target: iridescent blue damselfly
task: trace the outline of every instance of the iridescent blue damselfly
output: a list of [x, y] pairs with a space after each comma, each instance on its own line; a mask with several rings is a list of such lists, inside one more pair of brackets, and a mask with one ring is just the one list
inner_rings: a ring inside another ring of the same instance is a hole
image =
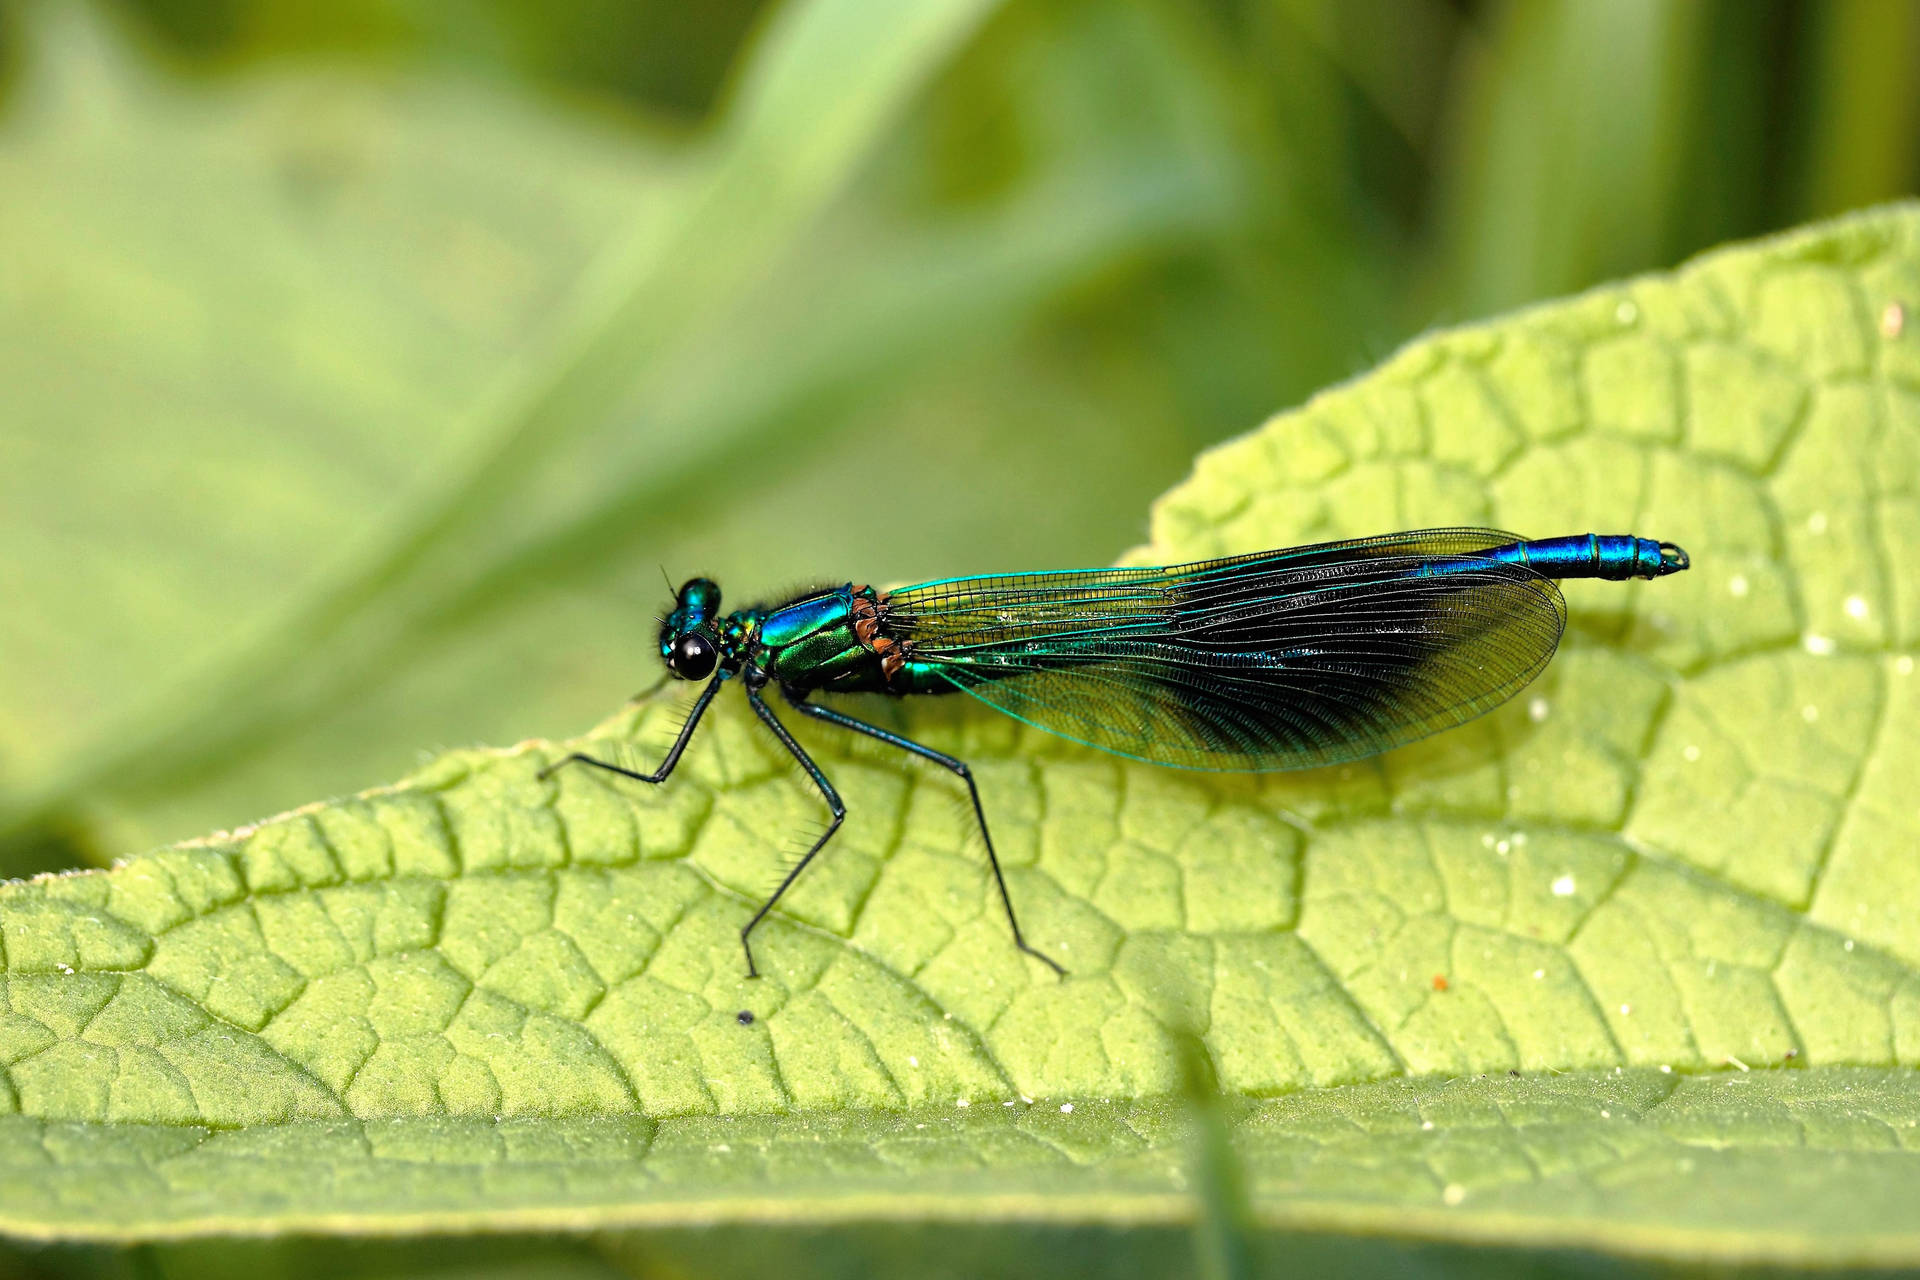
[[660, 630], [660, 654], [673, 677], [706, 683], [664, 761], [650, 774], [574, 753], [541, 774], [575, 762], [652, 784], [669, 777], [719, 689], [737, 679], [756, 715], [813, 780], [832, 816], [827, 826], [740, 931], [750, 976], [757, 976], [750, 934], [841, 826], [846, 810], [838, 791], [764, 701], [770, 685], [800, 714], [879, 740], [952, 771], [964, 780], [1016, 946], [1065, 975], [1062, 966], [1024, 940], [974, 779], [964, 761], [810, 700], [816, 694], [942, 695], [962, 692], [1029, 725], [1120, 755], [1162, 765], [1216, 771], [1302, 770], [1371, 756], [1466, 722], [1507, 700], [1535, 678], [1556, 651], [1567, 617], [1557, 578], [1652, 579], [1688, 569], [1690, 561], [1677, 545], [1629, 536], [1585, 534], [1534, 541], [1489, 529], [1453, 528], [1398, 533], [1162, 567], [1023, 573], [942, 579], [889, 591], [848, 583], [721, 615], [721, 589], [702, 577], [685, 582]]

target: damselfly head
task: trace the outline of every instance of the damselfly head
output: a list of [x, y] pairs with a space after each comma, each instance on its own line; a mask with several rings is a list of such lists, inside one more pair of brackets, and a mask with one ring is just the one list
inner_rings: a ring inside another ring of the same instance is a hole
[[719, 657], [719, 646], [712, 626], [722, 601], [718, 585], [708, 579], [694, 578], [685, 583], [678, 592], [675, 607], [662, 624], [660, 635], [660, 654], [672, 673], [681, 679], [700, 680], [712, 673]]

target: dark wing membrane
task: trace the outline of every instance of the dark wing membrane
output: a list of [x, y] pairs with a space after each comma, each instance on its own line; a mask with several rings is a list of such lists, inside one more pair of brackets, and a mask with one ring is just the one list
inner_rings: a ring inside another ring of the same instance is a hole
[[1313, 767], [1372, 755], [1470, 720], [1506, 700], [1530, 682], [1552, 657], [1564, 627], [1566, 606], [1556, 584], [1527, 568], [1475, 554], [1516, 541], [1515, 535], [1479, 528], [1411, 532], [1168, 567], [979, 577], [927, 583], [893, 592], [887, 598], [889, 631], [954, 685], [1003, 712], [1056, 734], [1130, 757], [1188, 768], [1259, 771]]

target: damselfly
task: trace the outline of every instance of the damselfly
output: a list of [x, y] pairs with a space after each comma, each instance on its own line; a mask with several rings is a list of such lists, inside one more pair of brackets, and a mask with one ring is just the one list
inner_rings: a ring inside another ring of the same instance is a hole
[[1024, 940], [972, 773], [962, 760], [810, 700], [814, 694], [969, 695], [1007, 715], [1072, 740], [1138, 760], [1200, 770], [1259, 771], [1311, 768], [1370, 756], [1468, 721], [1512, 697], [1544, 669], [1562, 636], [1567, 610], [1555, 578], [1653, 579], [1689, 568], [1687, 553], [1670, 543], [1594, 533], [1534, 541], [1487, 529], [1459, 528], [1408, 532], [1162, 567], [1024, 573], [943, 579], [887, 591], [851, 583], [721, 615], [721, 589], [706, 578], [685, 582], [659, 633], [660, 654], [674, 677], [706, 683], [660, 767], [648, 774], [578, 753], [542, 772], [577, 762], [652, 784], [669, 777], [720, 687], [737, 679], [757, 716], [812, 779], [832, 815], [827, 826], [740, 931], [750, 976], [757, 976], [750, 934], [841, 826], [846, 806], [828, 778], [775, 715], [762, 695], [772, 685], [799, 714], [877, 739], [949, 770], [965, 781], [999, 894], [1019, 949], [1065, 974], [1061, 966]]

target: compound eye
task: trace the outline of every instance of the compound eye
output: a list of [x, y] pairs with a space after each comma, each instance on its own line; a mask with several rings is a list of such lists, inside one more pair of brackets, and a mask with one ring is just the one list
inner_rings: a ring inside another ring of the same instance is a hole
[[704, 679], [714, 670], [718, 656], [715, 647], [704, 637], [697, 633], [684, 635], [675, 645], [670, 663], [676, 673], [685, 679], [694, 680]]

